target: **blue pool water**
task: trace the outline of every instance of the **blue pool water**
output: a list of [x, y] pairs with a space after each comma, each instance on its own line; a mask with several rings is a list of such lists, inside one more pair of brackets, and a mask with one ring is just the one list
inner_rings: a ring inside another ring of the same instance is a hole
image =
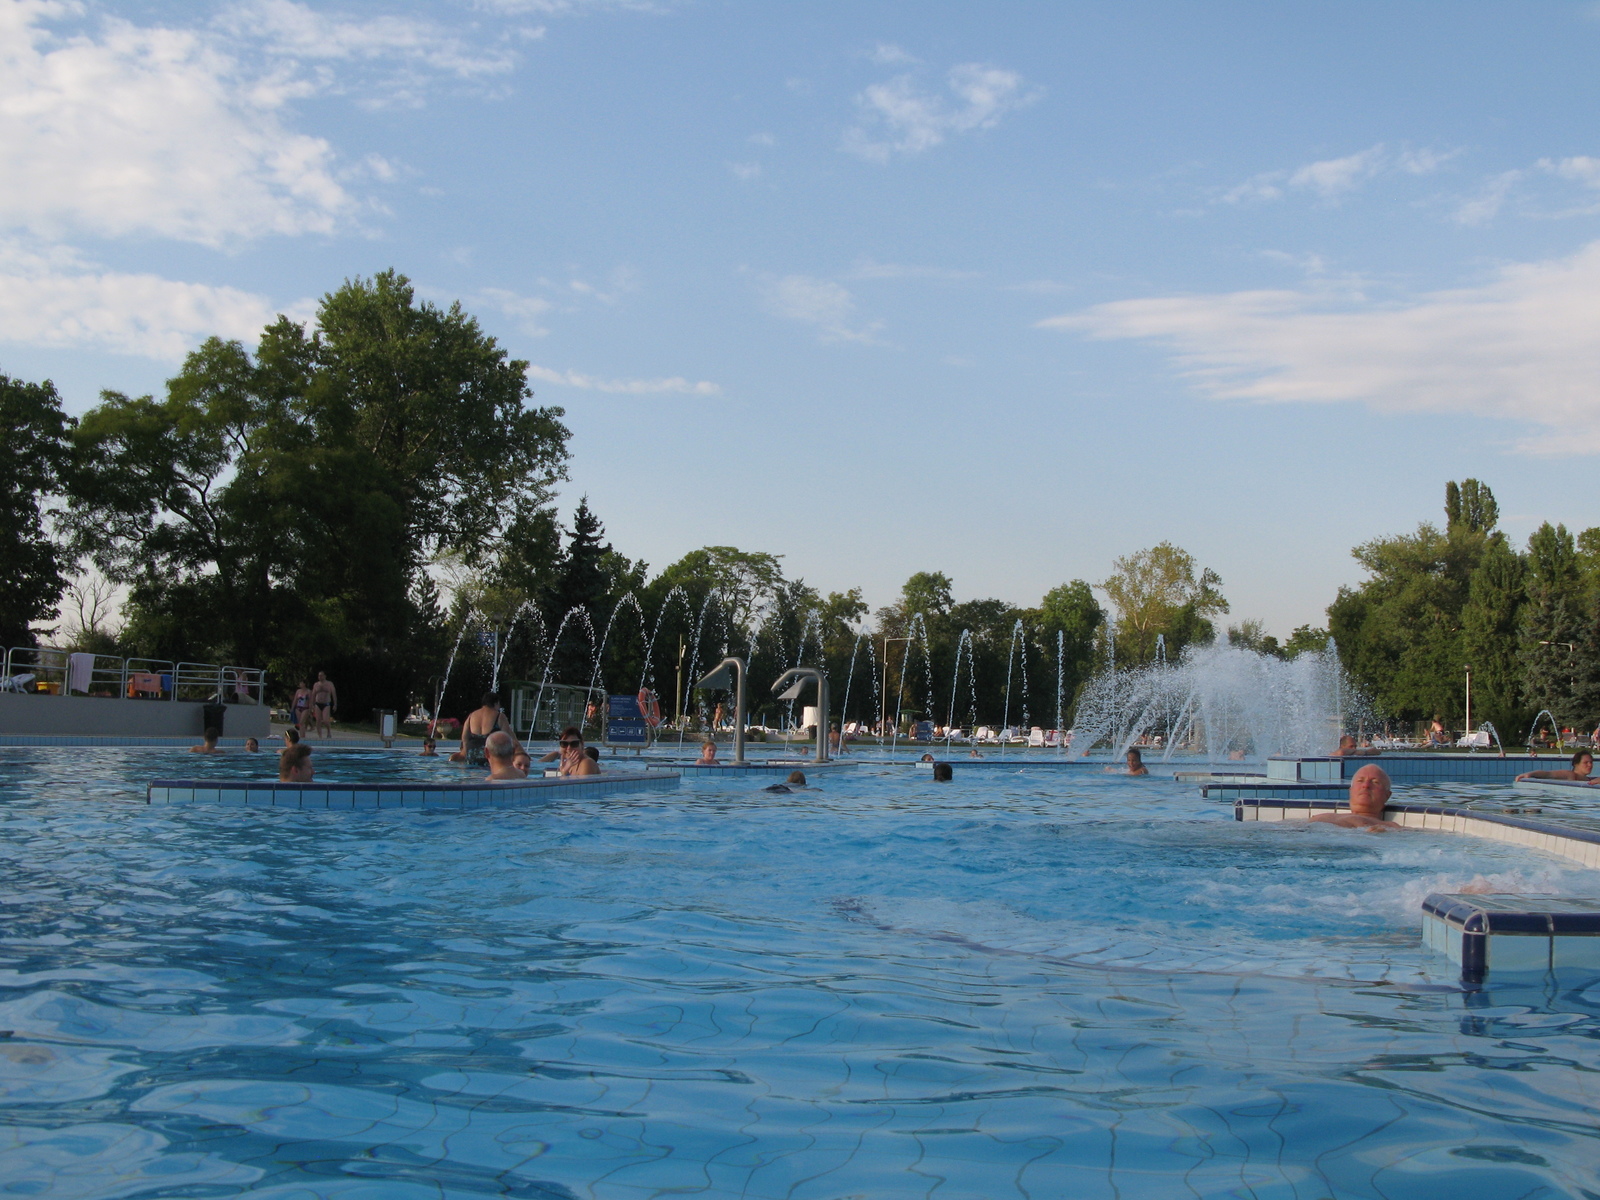
[[[1461, 992], [1418, 944], [1420, 896], [1482, 878], [1500, 890], [1600, 894], [1597, 875], [1527, 849], [1438, 834], [1373, 835], [1235, 822], [1190, 785], [1065, 771], [963, 772], [943, 787], [908, 767], [862, 767], [790, 796], [735, 781], [686, 781], [682, 790], [484, 812], [312, 812], [142, 805], [147, 778], [262, 773], [268, 762], [151, 750], [0, 751], [0, 1194], [64, 1197], [659, 1197], [1266, 1197], [1572, 1198], [1600, 1195], [1600, 983]], [[443, 762], [323, 749], [318, 778], [463, 778]]]

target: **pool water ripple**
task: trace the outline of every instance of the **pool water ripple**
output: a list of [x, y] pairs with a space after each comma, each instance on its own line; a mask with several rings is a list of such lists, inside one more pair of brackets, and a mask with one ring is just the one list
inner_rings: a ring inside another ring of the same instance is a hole
[[[0, 1131], [0, 1195], [309, 1197], [975, 1196], [1578, 1197], [1600, 1193], [1600, 985], [1505, 986], [1467, 995], [1419, 948], [1417, 903], [1425, 891], [1481, 878], [1512, 890], [1600, 891], [1595, 874], [1531, 850], [1430, 833], [1388, 837], [1240, 824], [1185, 785], [1061, 772], [965, 773], [943, 788], [909, 768], [865, 768], [788, 796], [730, 781], [488, 813], [318, 812], [143, 806], [147, 778], [260, 773], [268, 761], [144, 751], [0, 751]], [[318, 778], [461, 778], [444, 763], [321, 750]]]

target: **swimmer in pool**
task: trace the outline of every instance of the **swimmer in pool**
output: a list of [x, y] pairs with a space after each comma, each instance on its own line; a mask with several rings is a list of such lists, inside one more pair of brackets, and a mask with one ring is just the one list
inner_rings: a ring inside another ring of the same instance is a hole
[[1382, 768], [1370, 764], [1360, 768], [1351, 779], [1349, 791], [1350, 812], [1323, 814], [1309, 818], [1311, 822], [1322, 823], [1374, 832], [1403, 830], [1401, 825], [1383, 818], [1383, 813], [1392, 793], [1390, 778]]
[[709, 739], [702, 743], [700, 756], [696, 761], [696, 765], [718, 765], [716, 754], [716, 743]]
[[770, 785], [762, 790], [767, 792], [778, 793], [790, 793], [800, 790], [809, 790], [806, 776], [801, 771], [797, 770], [791, 772], [784, 783]]
[[279, 783], [313, 783], [314, 773], [311, 759], [312, 751], [310, 745], [297, 742], [285, 748], [279, 755]]
[[1141, 752], [1136, 748], [1129, 748], [1126, 753], [1126, 765], [1125, 769], [1105, 768], [1106, 773], [1123, 774], [1131, 776], [1148, 776], [1149, 772], [1147, 767], [1143, 764]]
[[484, 754], [490, 768], [486, 781], [512, 781], [526, 778], [526, 773], [516, 768], [513, 759], [518, 747], [513, 737], [502, 729], [489, 734], [483, 745]]
[[1595, 780], [1590, 778], [1594, 765], [1593, 754], [1588, 750], [1579, 750], [1572, 756], [1570, 769], [1542, 770], [1531, 771], [1516, 776], [1516, 783], [1532, 779], [1541, 779], [1564, 780], [1585, 782], [1593, 786], [1600, 784], [1600, 780]]
[[203, 754], [218, 754], [222, 753], [217, 744], [220, 734], [217, 729], [209, 727], [204, 730], [202, 744], [190, 747], [190, 753]]

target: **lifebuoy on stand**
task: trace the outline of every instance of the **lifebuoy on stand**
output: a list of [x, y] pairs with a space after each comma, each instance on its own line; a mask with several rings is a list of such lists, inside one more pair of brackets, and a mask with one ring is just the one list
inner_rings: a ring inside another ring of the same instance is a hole
[[649, 727], [653, 729], [659, 726], [661, 722], [661, 716], [659, 700], [650, 688], [642, 686], [638, 693], [637, 700], [639, 709], [644, 720]]

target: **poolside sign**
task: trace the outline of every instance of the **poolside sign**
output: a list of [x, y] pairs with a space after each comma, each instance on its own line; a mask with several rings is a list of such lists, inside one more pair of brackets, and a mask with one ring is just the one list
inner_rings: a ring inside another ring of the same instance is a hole
[[613, 695], [608, 697], [608, 711], [605, 740], [607, 745], [645, 747], [650, 744], [650, 730], [635, 695]]

